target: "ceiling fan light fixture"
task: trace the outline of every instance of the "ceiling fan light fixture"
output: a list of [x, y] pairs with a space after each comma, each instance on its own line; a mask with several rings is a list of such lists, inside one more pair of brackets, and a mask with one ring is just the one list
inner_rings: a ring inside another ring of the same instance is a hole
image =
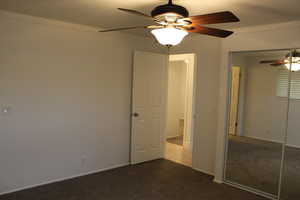
[[188, 17], [189, 15], [189, 13], [187, 9], [182, 6], [177, 5], [170, 3], [167, 4], [158, 6], [152, 10], [151, 15], [151, 16], [155, 18], [156, 16], [168, 13], [174, 13], [183, 17]]
[[184, 7], [179, 5], [173, 4], [172, 0], [168, 0], [167, 4], [160, 5], [156, 7], [152, 10], [151, 15], [135, 10], [124, 8], [117, 8], [124, 12], [149, 19], [159, 25], [151, 25], [124, 27], [115, 28], [104, 30], [98, 32], [104, 32], [119, 31], [137, 29], [152, 29], [151, 33], [152, 33], [158, 42], [163, 45], [169, 46], [173, 46], [179, 44], [184, 38], [189, 33], [198, 34], [202, 34], [222, 38], [224, 38], [229, 36], [234, 32], [230, 31], [202, 26], [203, 25], [215, 24], [220, 23], [239, 22], [240, 20], [233, 13], [229, 11], [225, 11], [207, 14], [198, 15], [190, 16], [188, 10]]
[[188, 32], [182, 29], [180, 29], [173, 27], [167, 27], [165, 28], [155, 29], [150, 32], [155, 36], [155, 37], [160, 44], [168, 46], [174, 46], [179, 44], [184, 38], [184, 37], [188, 35]]

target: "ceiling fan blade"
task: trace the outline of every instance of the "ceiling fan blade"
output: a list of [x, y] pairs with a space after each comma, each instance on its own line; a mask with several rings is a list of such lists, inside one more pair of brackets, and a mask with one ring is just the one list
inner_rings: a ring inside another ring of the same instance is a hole
[[204, 34], [212, 36], [224, 38], [229, 36], [234, 32], [230, 31], [224, 30], [213, 28], [206, 27], [200, 26], [191, 26], [189, 27], [184, 27], [188, 32]]
[[152, 18], [151, 16], [138, 11], [129, 9], [122, 8], [118, 8], [119, 10], [132, 14], [145, 17], [153, 19]]
[[271, 63], [284, 62], [281, 60], [264, 60], [259, 62], [261, 63], [259, 64], [266, 64]]
[[280, 64], [281, 65], [289, 63], [284, 60], [279, 60], [274, 63], [275, 64]]
[[148, 26], [136, 26], [132, 27], [124, 27], [109, 29], [97, 31], [100, 32], [108, 32], [117, 31], [128, 30], [135, 29], [144, 28], [148, 28]]
[[278, 60], [270, 64], [272, 66], [279, 66], [290, 63], [283, 60]]
[[233, 14], [233, 13], [229, 11], [225, 11], [223, 12], [213, 13], [209, 14], [193, 16], [189, 17], [183, 20], [191, 21], [192, 23], [201, 24], [208, 24], [225, 23], [234, 22], [238, 22], [240, 21], [238, 17]]
[[276, 63], [273, 63], [269, 65], [273, 66], [282, 66], [284, 64]]

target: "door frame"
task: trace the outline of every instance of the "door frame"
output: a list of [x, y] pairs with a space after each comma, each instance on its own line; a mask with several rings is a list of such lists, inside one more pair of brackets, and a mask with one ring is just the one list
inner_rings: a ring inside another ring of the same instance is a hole
[[[233, 97], [233, 88], [236, 95], [234, 96], [235, 98], [235, 105], [231, 104], [233, 103], [231, 101], [230, 107], [229, 122], [230, 120], [229, 129], [229, 134], [234, 136], [239, 135], [238, 131], [239, 115], [240, 94], [240, 89], [241, 67], [237, 66], [232, 66], [231, 73], [232, 73], [231, 86], [231, 100]], [[234, 126], [234, 132], [231, 132], [231, 128], [232, 124], [231, 125], [233, 106], [235, 107]], [[238, 78], [237, 78], [233, 76], [234, 71], [238, 73]]]
[[[168, 64], [170, 61], [187, 61], [187, 70], [186, 77], [187, 75], [186, 83], [186, 87], [189, 94], [185, 97], [186, 101], [185, 106], [185, 118], [189, 118], [189, 120], [185, 120], [184, 123], [184, 133], [189, 132], [190, 137], [189, 140], [192, 150], [191, 148], [192, 156], [192, 166], [190, 167], [194, 168], [195, 162], [193, 155], [195, 155], [195, 145], [194, 135], [196, 127], [195, 124], [195, 120], [197, 116], [196, 113], [196, 101], [197, 95], [196, 91], [197, 85], [197, 58], [195, 53], [185, 53], [183, 54], [170, 54], [169, 56], [169, 60]], [[165, 155], [165, 142], [167, 138], [166, 125], [167, 120], [168, 96], [168, 81], [166, 81], [167, 82], [166, 86], [165, 103], [165, 119], [163, 141], [163, 155]], [[169, 68], [170, 66], [168, 65], [168, 69], [166, 73], [167, 75], [167, 80], [168, 80], [169, 74]], [[191, 72], [192, 69], [192, 81], [189, 76]], [[185, 140], [185, 135], [184, 138]]]

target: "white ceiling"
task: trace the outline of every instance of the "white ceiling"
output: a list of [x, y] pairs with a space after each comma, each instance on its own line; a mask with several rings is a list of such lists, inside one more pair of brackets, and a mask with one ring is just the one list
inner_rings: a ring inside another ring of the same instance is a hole
[[[0, 5], [0, 9], [36, 16], [80, 24], [106, 28], [141, 25], [147, 25], [152, 23], [151, 20], [121, 12], [117, 8], [119, 7], [138, 10], [149, 14], [153, 8], [158, 5], [165, 4], [168, 0], [1, 0]], [[226, 24], [219, 26], [226, 29], [276, 23], [291, 21], [300, 20], [300, 14], [299, 10], [300, 4], [300, 0], [175, 0], [174, 3], [184, 6], [188, 9], [191, 15], [196, 15], [222, 11], [228, 10], [234, 12], [241, 20], [241, 22], [232, 24]]]

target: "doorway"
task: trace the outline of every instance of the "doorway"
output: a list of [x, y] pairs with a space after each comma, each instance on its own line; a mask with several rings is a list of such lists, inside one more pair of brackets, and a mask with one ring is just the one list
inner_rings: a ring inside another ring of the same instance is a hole
[[194, 86], [194, 54], [178, 54], [176, 55], [170, 55], [169, 60], [168, 70], [167, 95], [166, 112], [165, 141], [165, 149], [164, 158], [187, 166], [192, 166], [192, 153], [193, 131], [193, 108]]
[[[196, 72], [196, 62], [194, 54], [182, 54], [170, 55], [136, 51], [134, 57], [132, 91], [131, 130], [131, 149], [130, 160], [131, 164], [135, 164], [157, 159], [163, 158], [192, 167], [193, 135], [194, 126], [193, 123], [195, 106], [194, 103], [195, 102], [196, 80], [195, 76]], [[171, 73], [169, 71], [174, 63], [183, 68], [175, 67], [181, 80], [171, 81], [175, 71]], [[173, 105], [172, 102], [180, 102], [183, 111], [179, 111], [179, 107]], [[173, 88], [179, 90], [172, 94], [169, 88]], [[167, 127], [171, 124], [174, 124], [174, 131]]]
[[232, 68], [231, 78], [232, 76], [231, 83], [231, 100], [229, 118], [229, 134], [234, 136], [237, 135], [238, 118], [238, 114], [239, 96], [240, 76], [240, 67], [234, 66]]

